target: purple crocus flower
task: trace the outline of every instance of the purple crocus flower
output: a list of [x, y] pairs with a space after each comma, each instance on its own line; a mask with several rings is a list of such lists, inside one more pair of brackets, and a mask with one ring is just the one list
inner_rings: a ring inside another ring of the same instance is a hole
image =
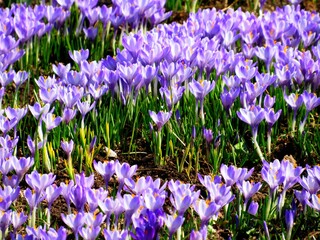
[[142, 205], [147, 209], [151, 211], [155, 211], [161, 209], [162, 209], [163, 206], [166, 199], [166, 194], [164, 193], [162, 193], [155, 189], [153, 189], [150, 187], [143, 193], [143, 197], [144, 201]]
[[71, 190], [72, 189], [74, 185], [74, 181], [72, 179], [70, 182], [62, 183], [64, 182], [60, 183], [60, 187], [62, 188], [61, 194], [64, 198], [67, 204], [68, 212], [69, 215], [71, 213], [70, 200], [71, 202], [70, 198], [70, 194]]
[[264, 47], [257, 47], [255, 53], [255, 55], [259, 58], [264, 61], [267, 67], [267, 72], [270, 72], [270, 66], [273, 58], [276, 52], [276, 47], [274, 46], [268, 46]]
[[252, 200], [249, 206], [247, 212], [248, 210], [248, 213], [255, 216], [257, 213], [259, 206], [259, 204], [257, 202], [253, 201]]
[[45, 107], [41, 107], [41, 105], [37, 102], [33, 105], [35, 106], [30, 106], [30, 105], [28, 106], [30, 111], [35, 118], [38, 119], [39, 119], [40, 116], [45, 115], [49, 112], [50, 106], [50, 104], [47, 104], [43, 106]]
[[245, 109], [241, 108], [239, 109], [241, 110], [237, 111], [237, 115], [241, 120], [245, 122], [251, 126], [252, 133], [254, 144], [259, 155], [260, 159], [264, 159], [263, 155], [259, 146], [256, 139], [257, 139], [258, 127], [260, 123], [265, 117], [265, 110], [261, 108], [258, 106], [253, 106], [249, 109]]
[[294, 93], [291, 93], [288, 97], [284, 92], [284, 98], [287, 103], [293, 110], [292, 128], [292, 135], [294, 135], [296, 123], [296, 118], [298, 109], [299, 109], [303, 102], [302, 96]]
[[[135, 211], [137, 211], [140, 206], [140, 197], [138, 196], [133, 196], [130, 194], [126, 194], [124, 195], [123, 196], [122, 205], [124, 209], [125, 213], [125, 228], [128, 229], [131, 222], [132, 215], [133, 215]], [[119, 195], [118, 198], [120, 197]]]
[[53, 173], [45, 174], [40, 174], [35, 170], [30, 174], [26, 174], [25, 180], [30, 187], [34, 190], [36, 191], [36, 193], [40, 195], [45, 189], [53, 183], [56, 177]]
[[235, 88], [232, 88], [229, 92], [225, 87], [223, 93], [221, 93], [220, 97], [224, 108], [229, 115], [230, 115], [230, 109], [232, 105], [238, 96], [239, 96], [240, 92], [240, 88], [239, 87]]
[[221, 164], [220, 171], [221, 175], [222, 175], [227, 186], [231, 186], [238, 182], [241, 182], [248, 179], [252, 174], [254, 170], [254, 168], [250, 168], [249, 172], [247, 168], [238, 168], [232, 165], [228, 167], [224, 164]]
[[307, 208], [306, 207], [308, 202], [310, 198], [310, 194], [307, 190], [303, 189], [301, 191], [295, 190], [294, 189], [294, 194], [297, 199], [298, 199], [302, 206], [304, 210], [305, 212]]
[[4, 137], [7, 133], [7, 132], [11, 130], [11, 129], [15, 127], [18, 122], [16, 118], [11, 119], [11, 120], [6, 117], [2, 115], [0, 115], [0, 129], [3, 133]]
[[62, 121], [66, 123], [64, 124], [69, 124], [70, 121], [75, 117], [77, 113], [77, 109], [68, 108], [64, 108], [62, 117]]
[[17, 89], [28, 79], [29, 75], [27, 72], [23, 71], [19, 71], [16, 73], [15, 74], [13, 78], [13, 80], [16, 86], [16, 90]]
[[78, 212], [79, 211], [83, 211], [84, 207], [85, 204], [87, 200], [86, 199], [86, 193], [87, 189], [84, 187], [80, 185], [74, 185], [76, 186], [72, 187], [69, 193], [70, 195], [70, 199], [71, 201], [75, 206]]
[[303, 101], [306, 107], [306, 112], [303, 121], [300, 123], [299, 128], [300, 133], [302, 133], [304, 131], [304, 127], [306, 123], [309, 112], [310, 112], [315, 108], [320, 105], [320, 97], [318, 98], [314, 93], [310, 93], [306, 91], [304, 91], [301, 95]]
[[207, 226], [205, 226], [199, 231], [198, 231], [193, 230], [191, 231], [189, 240], [206, 240], [207, 238]]
[[13, 211], [11, 214], [11, 222], [14, 230], [14, 234], [16, 233], [17, 229], [25, 223], [28, 218], [29, 217], [22, 212]]
[[214, 88], [215, 86], [215, 82], [213, 81], [211, 82], [206, 80], [196, 81], [193, 78], [192, 82], [189, 83], [189, 87], [190, 91], [195, 97], [197, 102], [196, 105], [196, 114], [198, 114], [197, 110], [198, 108], [198, 100], [200, 103], [200, 111], [201, 119], [204, 126], [204, 117], [203, 104], [205, 96], [211, 92]]
[[[105, 240], [123, 240], [127, 239], [128, 233], [128, 231], [126, 230], [113, 230], [105, 229], [104, 228], [103, 233]], [[149, 231], [147, 231], [147, 234], [149, 234]], [[152, 239], [154, 238], [150, 238], [148, 239]], [[143, 238], [138, 238], [141, 239]]]
[[98, 236], [100, 234], [100, 230], [101, 230], [100, 226], [93, 227], [89, 227], [88, 226], [80, 228], [79, 234], [80, 234], [83, 239], [90, 240], [95, 240]]
[[49, 113], [45, 114], [47, 115], [42, 115], [42, 119], [46, 126], [46, 131], [48, 132], [52, 130], [54, 128], [55, 128], [61, 123], [62, 119], [61, 117], [55, 117], [55, 115], [54, 114], [49, 112]]
[[244, 208], [246, 209], [247, 204], [249, 200], [254, 194], [258, 192], [262, 185], [260, 182], [256, 183], [253, 183], [249, 181], [242, 181], [242, 183], [237, 183], [237, 186], [244, 197], [245, 201], [244, 202]]
[[242, 82], [243, 83], [244, 83], [250, 80], [255, 76], [257, 72], [257, 68], [253, 66], [251, 59], [250, 61], [244, 62], [240, 61], [238, 65], [236, 65], [235, 70], [236, 75], [237, 75]]
[[179, 215], [170, 215], [168, 213], [164, 221], [166, 226], [168, 227], [169, 233], [169, 239], [172, 239], [173, 235], [182, 225], [185, 219], [185, 218]]
[[27, 202], [29, 207], [30, 207], [30, 213], [32, 212], [36, 209], [40, 202], [42, 202], [45, 198], [45, 194], [40, 195], [36, 193], [32, 193], [34, 192], [30, 189], [28, 187], [24, 192], [24, 196]]
[[81, 127], [84, 128], [84, 119], [85, 115], [95, 107], [96, 103], [97, 102], [95, 102], [90, 105], [90, 102], [86, 101], [84, 102], [78, 101], [77, 104], [78, 109], [82, 116]]
[[267, 112], [267, 110], [272, 108], [275, 102], [275, 97], [272, 97], [268, 94], [267, 94], [264, 99], [264, 108]]
[[267, 143], [268, 153], [271, 153], [271, 136], [272, 128], [275, 123], [279, 118], [282, 112], [281, 108], [276, 114], [273, 109], [267, 109], [269, 110], [265, 110], [265, 119], [268, 124], [267, 135]]
[[212, 142], [213, 138], [213, 134], [211, 129], [208, 129], [204, 128], [203, 131], [203, 135], [206, 140], [207, 144], [210, 144]]
[[65, 153], [66, 153], [68, 157], [72, 155], [71, 154], [73, 150], [74, 144], [73, 140], [68, 141], [70, 142], [65, 141], [61, 141], [61, 147]]
[[243, 121], [250, 125], [252, 129], [252, 133], [254, 140], [257, 136], [258, 127], [260, 123], [265, 117], [265, 110], [258, 106], [253, 106], [249, 109], [245, 109], [241, 108], [239, 109], [241, 110], [237, 111], [237, 116]]
[[266, 221], [263, 221], [263, 226], [265, 233], [267, 239], [270, 240], [271, 239], [270, 236], [268, 226]]
[[24, 176], [28, 171], [30, 168], [34, 163], [34, 159], [29, 157], [28, 158], [22, 157], [19, 159], [15, 157], [10, 158], [13, 168], [15, 171], [18, 177], [18, 183], [22, 180]]
[[299, 182], [301, 186], [311, 194], [315, 194], [319, 191], [320, 187], [319, 181], [313, 176], [309, 174], [308, 175], [307, 177], [303, 177], [299, 179]]
[[133, 225], [136, 233], [130, 232], [131, 237], [135, 240], [140, 240], [157, 239], [159, 238], [158, 233], [159, 231], [162, 227], [164, 223], [164, 213], [161, 211], [151, 211], [147, 209], [146, 211], [141, 214], [137, 217], [133, 217], [132, 222], [133, 220]]
[[153, 121], [156, 123], [157, 127], [157, 131], [160, 132], [165, 123], [171, 118], [172, 112], [165, 112], [161, 111], [157, 113], [153, 112], [154, 111], [149, 110], [149, 114]]
[[131, 178], [136, 172], [137, 169], [137, 165], [130, 166], [129, 164], [125, 162], [121, 164], [120, 165], [119, 161], [116, 161], [115, 164], [115, 173], [117, 177], [119, 182], [119, 186], [118, 191], [119, 193], [122, 189], [124, 184], [124, 180], [127, 178]]
[[159, 91], [163, 99], [165, 99], [168, 108], [171, 112], [173, 105], [174, 105], [180, 100], [182, 96], [185, 89], [186, 88], [178, 86], [174, 86], [169, 89], [166, 87], [161, 87]]
[[283, 171], [281, 168], [280, 160], [276, 159], [272, 162], [268, 163], [267, 161], [263, 160], [263, 166], [261, 171], [261, 175], [264, 181], [267, 182], [270, 188], [270, 193], [271, 197], [274, 197], [275, 193], [275, 192], [279, 186], [280, 185], [282, 184], [285, 178]]
[[8, 210], [11, 205], [11, 203], [15, 201], [18, 197], [20, 192], [20, 188], [19, 187], [15, 188], [13, 188], [9, 186], [4, 186], [3, 189], [0, 186], [0, 199], [2, 200], [0, 203], [0, 210], [5, 212], [6, 211]]
[[295, 213], [296, 215], [295, 210], [291, 209], [286, 209], [285, 212], [285, 220], [287, 228], [287, 234], [286, 239], [291, 239], [292, 230], [294, 223]]
[[66, 215], [62, 213], [61, 216], [61, 218], [66, 225], [70, 228], [71, 228], [75, 235], [75, 238], [78, 239], [79, 232], [82, 227], [83, 226], [85, 222], [85, 218], [84, 213], [80, 212], [73, 214]]
[[98, 200], [100, 199], [104, 199], [108, 197], [108, 191], [103, 189], [101, 186], [99, 189], [87, 189], [86, 194], [86, 198], [89, 208], [90, 213], [94, 213], [97, 210], [98, 206]]
[[74, 49], [72, 53], [71, 51], [68, 52], [70, 57], [73, 61], [79, 65], [80, 65], [80, 62], [88, 59], [89, 55], [89, 49], [81, 49], [77, 51], [75, 50]]
[[48, 208], [50, 212], [51, 208], [51, 207], [53, 203], [59, 196], [62, 190], [62, 188], [57, 186], [56, 184], [51, 184], [53, 185], [48, 186], [45, 191], [46, 193], [46, 199], [48, 203]]
[[[174, 208], [175, 208], [179, 215], [183, 216], [183, 215], [190, 205], [198, 199], [200, 194], [200, 191], [194, 192], [192, 186], [191, 188], [189, 184], [178, 184], [178, 185], [174, 187], [175, 183], [172, 182], [174, 181], [170, 181], [169, 184], [169, 189], [170, 189], [172, 193], [170, 196], [170, 201]], [[173, 187], [175, 188], [173, 190], [172, 186]]]
[[220, 206], [217, 205], [214, 201], [210, 201], [201, 199], [198, 199], [193, 205], [194, 210], [196, 211], [200, 218], [201, 222], [201, 226], [206, 226], [209, 221], [209, 220], [215, 216], [217, 216], [219, 209], [220, 211]]
[[106, 188], [108, 187], [108, 183], [112, 176], [115, 172], [115, 162], [113, 161], [114, 160], [101, 163], [102, 162], [97, 162], [94, 160], [93, 164], [95, 169], [99, 174], [103, 176], [106, 187]]

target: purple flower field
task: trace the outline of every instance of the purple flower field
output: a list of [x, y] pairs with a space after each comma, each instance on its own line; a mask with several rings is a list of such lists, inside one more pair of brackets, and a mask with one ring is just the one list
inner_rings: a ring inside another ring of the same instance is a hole
[[[169, 0], [144, 1], [138, 0], [125, 1], [113, 0], [108, 6], [96, 0], [54, 0], [49, 3], [12, 3], [0, 9], [0, 231], [0, 239], [267, 239], [318, 239], [320, 230], [319, 212], [320, 208], [320, 123], [319, 116], [320, 94], [320, 13], [306, 10], [307, 2], [290, 0], [288, 5], [269, 11], [262, 8], [266, 1], [254, 1], [249, 11], [232, 8], [235, 3], [224, 2], [226, 9], [200, 8], [197, 1], [174, 2]], [[183, 8], [188, 16], [185, 21], [172, 21], [172, 10]]]

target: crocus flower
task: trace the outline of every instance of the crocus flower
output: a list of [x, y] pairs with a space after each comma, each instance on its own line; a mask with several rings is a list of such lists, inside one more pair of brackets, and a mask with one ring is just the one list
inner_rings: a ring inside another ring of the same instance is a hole
[[18, 177], [18, 182], [20, 182], [33, 164], [34, 164], [34, 159], [29, 157], [28, 158], [22, 157], [19, 159], [15, 157], [12, 157], [11, 159], [12, 165]]
[[303, 120], [300, 124], [299, 129], [300, 133], [302, 133], [304, 129], [304, 127], [306, 123], [309, 112], [313, 110], [315, 108], [320, 105], [320, 97], [318, 98], [315, 94], [304, 91], [301, 95], [303, 101], [306, 107], [306, 111], [305, 116]]
[[32, 212], [36, 209], [40, 202], [42, 202], [45, 198], [45, 194], [39, 195], [37, 193], [33, 193], [33, 191], [31, 189], [27, 188], [24, 192], [24, 196], [30, 208], [30, 212]]
[[73, 52], [71, 51], [68, 52], [70, 57], [73, 61], [79, 65], [80, 65], [80, 62], [88, 59], [89, 55], [89, 50], [87, 49], [82, 49], [78, 50], [74, 50]]
[[228, 167], [224, 164], [221, 164], [220, 171], [221, 175], [222, 175], [227, 186], [231, 186], [236, 183], [239, 182], [241, 182], [248, 179], [252, 174], [254, 170], [254, 168], [250, 168], [249, 172], [247, 168], [238, 168], [232, 165]]
[[104, 199], [108, 197], [108, 191], [101, 187], [98, 189], [87, 189], [86, 193], [86, 197], [87, 203], [88, 204], [90, 213], [94, 213], [95, 211], [98, 207], [99, 206], [98, 201], [100, 199]]
[[[104, 228], [103, 233], [105, 240], [123, 240], [127, 239], [128, 233], [128, 231], [126, 230], [113, 230], [105, 229]], [[147, 233], [149, 234], [149, 230]], [[150, 238], [148, 239], [152, 239], [154, 238]], [[139, 239], [141, 239], [140, 237]]]
[[287, 103], [293, 110], [292, 128], [292, 135], [294, 135], [296, 123], [296, 118], [298, 109], [299, 109], [303, 102], [302, 96], [300, 95], [294, 94], [296, 93], [291, 93], [288, 97], [285, 93], [284, 96], [284, 98]]
[[267, 221], [263, 221], [263, 226], [265, 233], [267, 239], [270, 240], [270, 236], [268, 226], [266, 222]]
[[95, 107], [96, 103], [97, 102], [93, 102], [90, 106], [90, 102], [86, 101], [84, 102], [78, 101], [77, 104], [78, 109], [82, 116], [81, 127], [84, 128], [84, 121], [85, 115]]
[[71, 228], [75, 235], [76, 239], [78, 239], [78, 235], [80, 230], [84, 224], [85, 222], [85, 217], [83, 213], [81, 212], [77, 212], [79, 213], [66, 215], [62, 213], [61, 216], [61, 218], [66, 225], [70, 228]]
[[200, 218], [201, 222], [201, 226], [206, 226], [209, 221], [209, 220], [215, 216], [217, 216], [218, 212], [220, 209], [220, 208], [215, 202], [211, 201], [207, 201], [202, 199], [198, 199], [193, 205], [194, 210], [196, 211]]
[[287, 228], [287, 234], [286, 239], [291, 239], [291, 235], [294, 222], [295, 214], [295, 210], [291, 209], [286, 209], [285, 212], [285, 220]]
[[53, 185], [48, 186], [45, 191], [46, 193], [46, 199], [48, 203], [48, 206], [49, 212], [53, 203], [59, 196], [62, 190], [62, 187], [59, 187], [55, 184], [51, 184]]
[[106, 187], [108, 187], [108, 183], [110, 179], [115, 172], [115, 162], [113, 161], [114, 160], [101, 163], [102, 162], [97, 162], [94, 160], [93, 164], [95, 169], [99, 174], [103, 176]]
[[240, 109], [237, 113], [238, 117], [243, 121], [250, 125], [252, 129], [252, 134], [254, 139], [255, 139], [257, 135], [258, 127], [260, 123], [265, 117], [265, 113], [264, 109], [263, 109], [258, 106], [254, 106], [249, 109], [245, 109], [241, 108]]
[[272, 97], [268, 94], [267, 94], [264, 99], [264, 106], [265, 110], [270, 109], [272, 108], [275, 102], [275, 97]]
[[315, 194], [319, 191], [320, 187], [320, 185], [317, 179], [313, 176], [309, 174], [308, 175], [307, 177], [303, 177], [299, 179], [299, 182], [301, 186], [311, 194]]
[[279, 186], [280, 185], [283, 183], [285, 177], [283, 171], [282, 172], [280, 161], [277, 159], [276, 159], [272, 162], [268, 163], [267, 161], [263, 160], [263, 166], [261, 170], [261, 175], [264, 181], [267, 182], [270, 188], [270, 193], [271, 197], [273, 197], [275, 192]]
[[124, 184], [124, 179], [129, 178], [130, 178], [135, 174], [137, 169], [137, 165], [131, 166], [127, 163], [120, 164], [119, 161], [116, 161], [115, 164], [115, 173], [118, 179], [120, 185], [118, 189], [118, 192], [121, 191], [122, 188]]
[[[189, 83], [189, 88], [191, 93], [195, 96], [196, 100], [197, 101], [196, 106], [198, 106], [198, 100], [200, 103], [200, 113], [203, 125], [204, 125], [204, 119], [203, 104], [205, 96], [213, 90], [215, 86], [215, 82], [213, 81], [211, 82], [206, 80], [196, 81], [193, 78], [192, 82]], [[197, 107], [196, 110], [197, 112]]]
[[260, 182], [256, 183], [253, 183], [249, 181], [242, 181], [242, 183], [237, 183], [237, 186], [241, 192], [244, 197], [245, 201], [244, 202], [244, 208], [246, 209], [247, 204], [249, 200], [254, 194], [258, 192], [262, 185]]
[[70, 124], [68, 123], [76, 116], [77, 110], [75, 109], [68, 108], [64, 108], [62, 117], [62, 121], [66, 123], [66, 124]]
[[212, 142], [213, 138], [213, 134], [211, 129], [208, 129], [204, 128], [203, 131], [203, 135], [206, 140], [207, 144], [210, 144]]
[[261, 108], [258, 106], [254, 106], [249, 109], [245, 109], [241, 108], [240, 109], [237, 113], [238, 117], [243, 121], [250, 125], [251, 127], [253, 139], [256, 149], [260, 158], [260, 159], [264, 159], [263, 155], [259, 146], [256, 139], [257, 139], [258, 127], [260, 123], [265, 117], [265, 110]]
[[0, 115], [0, 129], [3, 133], [3, 135], [6, 135], [11, 129], [15, 127], [18, 122], [16, 118], [11, 119], [11, 120], [6, 117], [2, 115]]
[[164, 213], [161, 211], [154, 211], [154, 212], [147, 209], [143, 214], [141, 214], [137, 217], [133, 217], [132, 222], [133, 220], [133, 225], [136, 233], [130, 232], [131, 237], [135, 240], [141, 240], [156, 239], [160, 236], [158, 236], [158, 232], [163, 225], [164, 223]]
[[145, 208], [151, 211], [155, 211], [158, 209], [162, 209], [166, 199], [166, 195], [164, 194], [158, 193], [160, 192], [156, 190], [151, 188], [149, 188], [143, 193], [143, 197], [144, 201], [142, 204]]
[[279, 118], [282, 112], [281, 108], [276, 114], [273, 109], [269, 109], [265, 111], [265, 119], [268, 124], [267, 135], [267, 147], [269, 155], [271, 152], [271, 136], [272, 128], [275, 123]]
[[15, 188], [9, 187], [11, 186], [4, 186], [3, 189], [0, 187], [0, 199], [2, 200], [0, 203], [0, 210], [3, 211], [7, 211], [11, 205], [11, 203], [15, 201], [18, 197], [20, 192], [20, 188], [19, 187]]
[[157, 131], [160, 132], [165, 123], [171, 118], [172, 112], [165, 112], [161, 111], [157, 113], [154, 112], [149, 110], [149, 114], [153, 121], [156, 123], [157, 127]]
[[47, 187], [53, 183], [56, 177], [53, 173], [45, 174], [40, 174], [35, 170], [30, 174], [26, 174], [25, 180], [30, 187], [34, 190], [35, 190], [37, 194], [41, 194]]
[[60, 186], [62, 189], [61, 194], [64, 198], [67, 204], [68, 212], [69, 215], [71, 213], [70, 200], [71, 202], [70, 197], [70, 192], [72, 188], [74, 185], [74, 181], [72, 180], [69, 182], [63, 183], [63, 181], [60, 185]]
[[257, 202], [253, 201], [252, 200], [249, 206], [247, 212], [248, 210], [248, 213], [255, 216], [257, 213], [259, 206], [259, 204]]
[[61, 141], [61, 147], [65, 153], [69, 156], [70, 156], [73, 150], [74, 144], [73, 140], [70, 140], [70, 142], [65, 141]]
[[61, 117], [55, 117], [54, 114], [53, 114], [49, 112], [49, 113], [45, 114], [47, 115], [42, 115], [42, 119], [46, 126], [46, 130], [47, 132], [51, 131], [54, 127], [55, 128], [61, 123], [62, 119]]
[[207, 226], [203, 226], [201, 230], [199, 231], [192, 230], [190, 234], [190, 236], [189, 240], [206, 240], [207, 238]]
[[189, 188], [184, 189], [183, 185], [179, 185], [179, 186], [175, 191], [174, 190], [170, 196], [170, 201], [171, 203], [178, 213], [178, 215], [184, 216], [183, 215], [190, 205], [197, 200], [200, 194], [200, 191], [195, 192]]
[[229, 115], [230, 115], [230, 109], [237, 97], [239, 96], [240, 92], [240, 88], [232, 88], [229, 92], [225, 87], [223, 93], [221, 93], [220, 98], [224, 108]]
[[185, 89], [184, 87], [176, 86], [178, 87], [174, 86], [169, 89], [166, 87], [161, 87], [159, 91], [163, 99], [165, 99], [168, 108], [171, 112], [173, 105], [174, 105], [180, 100], [182, 96]]
[[304, 210], [305, 211], [306, 211], [306, 207], [310, 197], [310, 193], [307, 190], [303, 189], [301, 190], [303, 191], [294, 190], [294, 194], [299, 201], [301, 203]]
[[[125, 194], [123, 197], [122, 205], [124, 209], [125, 213], [125, 228], [128, 228], [131, 222], [132, 215], [133, 215], [135, 211], [137, 211], [140, 206], [140, 197], [138, 196], [133, 196], [130, 194]], [[118, 197], [119, 199], [119, 196]]]
[[90, 176], [86, 177], [84, 172], [83, 172], [79, 174], [76, 174], [75, 177], [75, 181], [76, 185], [78, 185], [82, 187], [87, 189], [92, 188], [92, 187], [94, 183], [94, 176], [92, 173]]
[[83, 236], [83, 239], [88, 240], [93, 240], [97, 238], [99, 234], [101, 229], [100, 226], [96, 226], [98, 227], [84, 227], [80, 228], [80, 229], [79, 233], [82, 238]]
[[38, 119], [39, 119], [40, 116], [45, 115], [49, 112], [50, 106], [50, 104], [47, 104], [43, 106], [45, 107], [41, 107], [41, 105], [37, 102], [33, 105], [35, 106], [30, 106], [30, 105], [28, 106], [30, 111], [35, 118]]
[[168, 227], [169, 233], [169, 239], [172, 239], [173, 234], [181, 227], [185, 219], [185, 218], [179, 215], [171, 215], [167, 214], [167, 216], [164, 221], [165, 221], [165, 225]]
[[11, 214], [11, 222], [13, 226], [14, 232], [16, 232], [19, 227], [25, 223], [28, 218], [29, 217], [22, 212], [18, 212], [14, 211]]

